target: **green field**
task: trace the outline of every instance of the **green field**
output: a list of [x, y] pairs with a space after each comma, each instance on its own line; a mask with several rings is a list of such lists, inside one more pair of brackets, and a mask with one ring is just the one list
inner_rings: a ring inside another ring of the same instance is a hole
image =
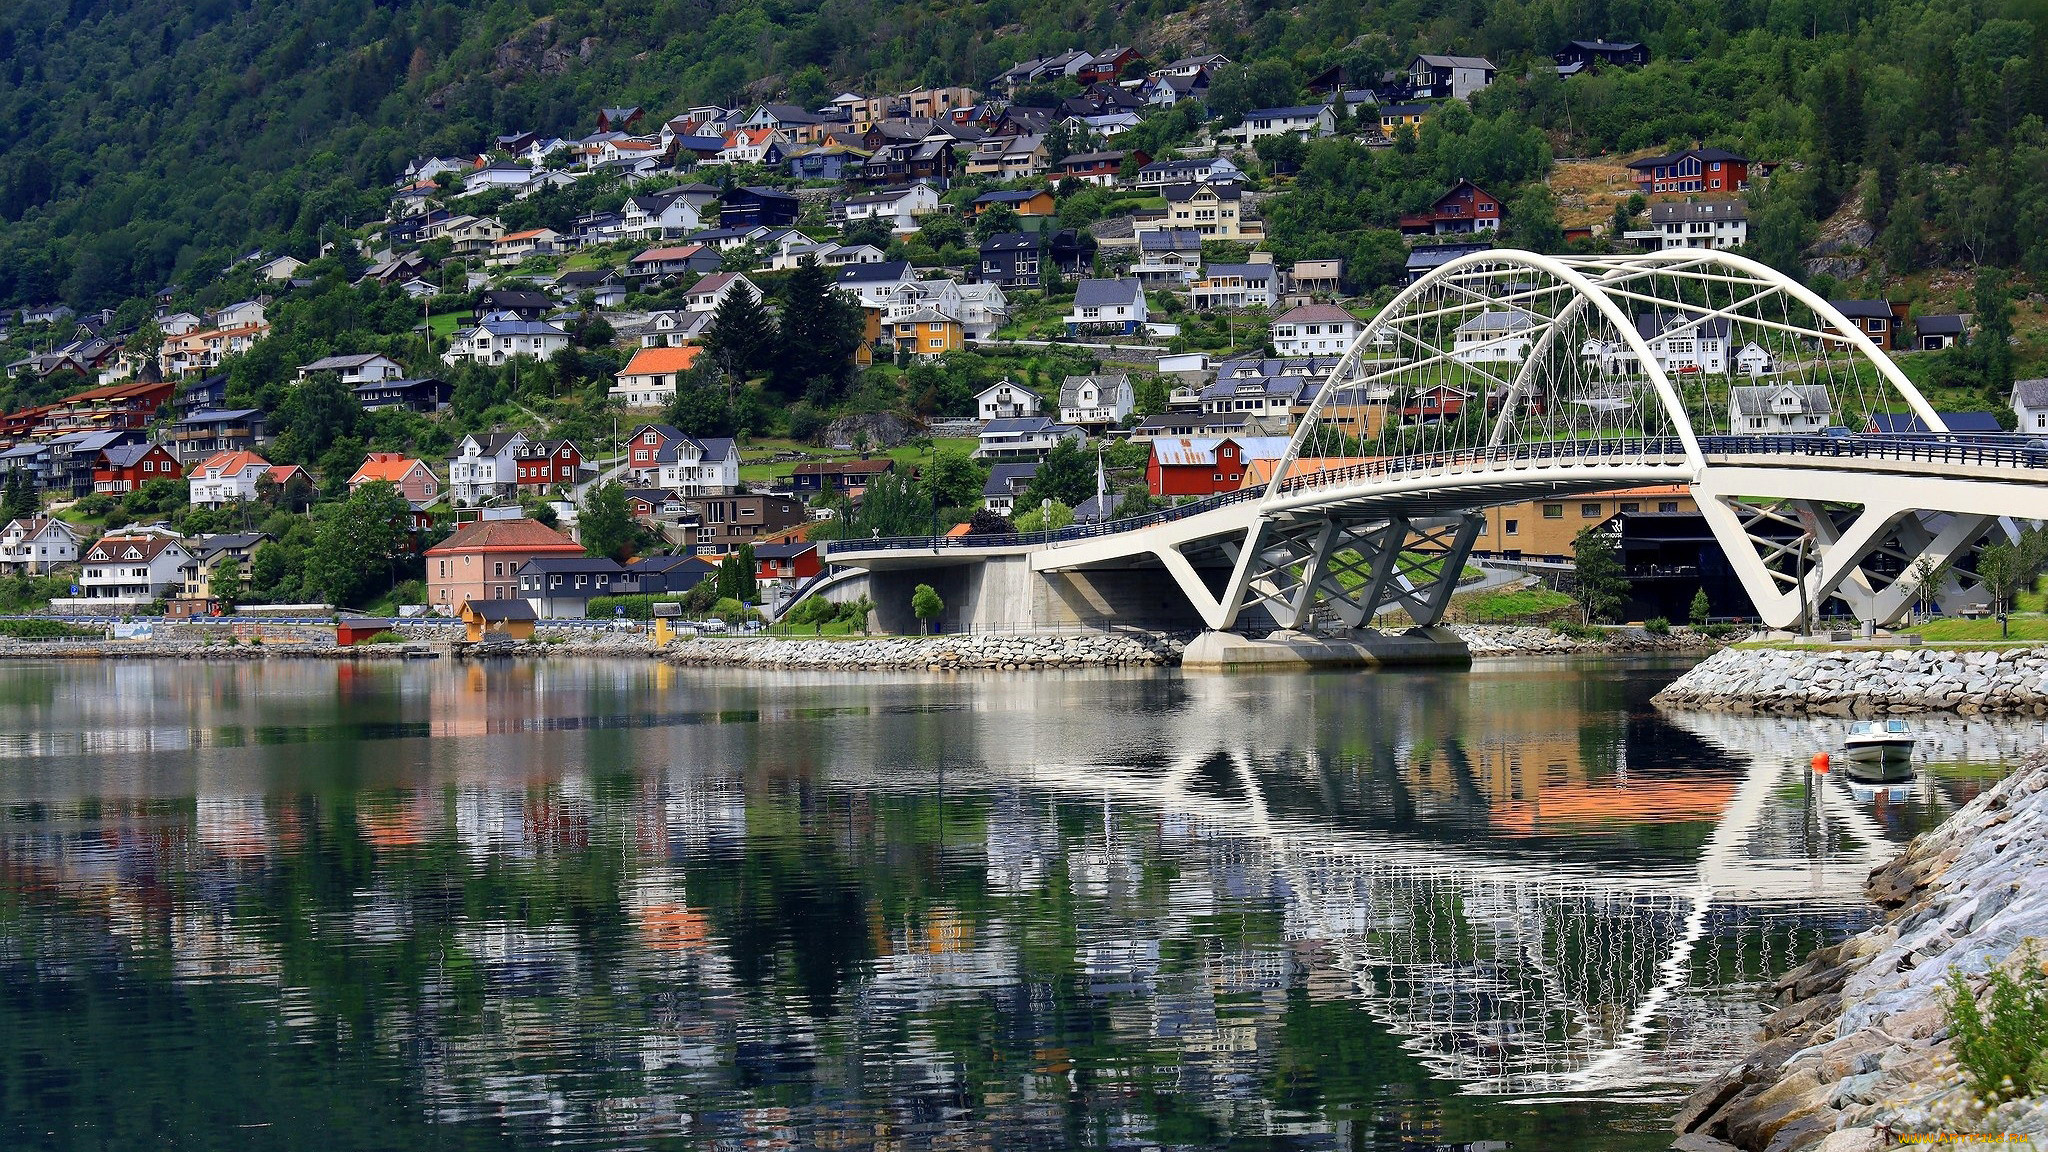
[[1947, 618], [1931, 620], [1906, 630], [1918, 634], [1928, 641], [1957, 641], [1996, 642], [2002, 639], [2035, 641], [2048, 640], [2048, 615], [2021, 613], [2008, 618], [2009, 631], [2002, 638], [2000, 623], [1994, 618], [1973, 619]]
[[1532, 587], [1486, 592], [1454, 599], [1451, 614], [1457, 622], [1480, 624], [1540, 624], [1564, 617], [1576, 618], [1578, 607], [1569, 595], [1540, 587]]
[[[742, 446], [740, 476], [743, 483], [764, 484], [789, 477], [799, 460], [772, 461], [771, 457], [780, 453], [802, 452], [806, 461], [835, 461], [868, 458], [891, 459], [900, 466], [919, 467], [927, 454], [921, 445], [914, 443], [904, 444], [892, 449], [863, 453], [822, 448], [782, 438], [762, 438]], [[978, 443], [974, 438], [941, 438], [935, 441], [937, 452], [964, 455], [971, 453]]]

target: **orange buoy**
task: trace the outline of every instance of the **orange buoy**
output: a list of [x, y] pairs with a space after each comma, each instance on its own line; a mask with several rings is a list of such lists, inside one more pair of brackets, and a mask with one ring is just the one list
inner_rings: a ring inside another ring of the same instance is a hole
[[1824, 751], [1814, 755], [1811, 760], [1811, 766], [1813, 771], [1820, 774], [1825, 774], [1829, 771], [1830, 755]]

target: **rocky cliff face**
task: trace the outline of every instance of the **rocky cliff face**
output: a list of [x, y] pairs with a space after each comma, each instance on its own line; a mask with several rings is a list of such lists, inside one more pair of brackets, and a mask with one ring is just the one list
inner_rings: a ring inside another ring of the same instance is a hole
[[1885, 1148], [1909, 1134], [1958, 1133], [2012, 1134], [2048, 1148], [2048, 1099], [2022, 1099], [1986, 1108], [1952, 1060], [1942, 989], [1951, 971], [1961, 972], [1980, 992], [1991, 970], [2048, 962], [2048, 752], [2036, 756], [1870, 877], [1868, 893], [1887, 913], [1886, 924], [1819, 952], [1776, 984], [1781, 1009], [1765, 1022], [1760, 1046], [1748, 1060], [1697, 1090], [1677, 1116], [1678, 1148], [1700, 1152], [1731, 1147], [1756, 1152], [1855, 1152]]

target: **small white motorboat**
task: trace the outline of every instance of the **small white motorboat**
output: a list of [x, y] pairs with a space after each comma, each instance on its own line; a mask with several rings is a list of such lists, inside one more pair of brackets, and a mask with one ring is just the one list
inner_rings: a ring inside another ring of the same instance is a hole
[[1909, 764], [1917, 738], [1906, 720], [1894, 719], [1853, 721], [1843, 744], [1844, 757], [1852, 771], [1859, 767], [1897, 767]]

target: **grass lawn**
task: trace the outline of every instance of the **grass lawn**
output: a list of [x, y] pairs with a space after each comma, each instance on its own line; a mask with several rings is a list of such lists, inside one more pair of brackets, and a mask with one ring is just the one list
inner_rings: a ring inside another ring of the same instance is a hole
[[1576, 603], [1567, 594], [1540, 587], [1532, 587], [1488, 592], [1453, 599], [1452, 615], [1459, 622], [1482, 624], [1541, 624], [1578, 611]]
[[1999, 622], [1993, 618], [1976, 619], [1946, 618], [1931, 620], [1906, 630], [1920, 635], [1928, 641], [1964, 641], [1997, 642], [2002, 639], [2035, 641], [2048, 640], [2048, 615], [2016, 614], [2009, 618], [2009, 633], [2002, 638]]
[[474, 318], [473, 313], [462, 312], [460, 313], [434, 314], [429, 317], [430, 333], [435, 337], [445, 339], [450, 338], [456, 330], [472, 322]]
[[[780, 453], [801, 452], [807, 461], [846, 460], [863, 458], [859, 452], [817, 447], [782, 438], [765, 438], [750, 442], [741, 449], [740, 479], [748, 484], [760, 484], [786, 478], [799, 461], [771, 461], [771, 457]], [[900, 466], [919, 467], [927, 454], [917, 444], [906, 444], [883, 451], [871, 451], [867, 457], [892, 459]], [[935, 442], [938, 452], [964, 455], [971, 453], [978, 443], [974, 438], [940, 438]]]

